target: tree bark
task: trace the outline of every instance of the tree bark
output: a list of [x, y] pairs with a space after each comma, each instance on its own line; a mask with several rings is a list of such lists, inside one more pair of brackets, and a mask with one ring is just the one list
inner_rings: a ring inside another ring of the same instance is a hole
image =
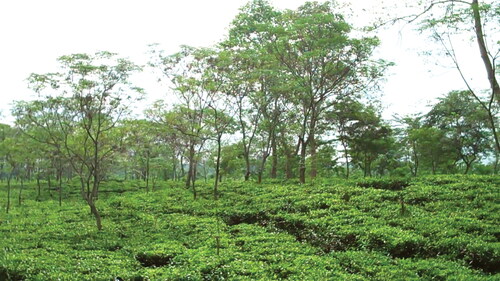
[[194, 159], [195, 149], [193, 144], [191, 144], [189, 148], [189, 165], [186, 182], [186, 188], [189, 188], [191, 185], [191, 183], [193, 175], [194, 163]]
[[316, 178], [317, 174], [317, 148], [315, 136], [313, 133], [310, 137], [310, 143], [309, 141], [310, 149], [310, 157], [311, 161], [310, 174], [311, 179], [312, 179]]
[[293, 160], [293, 156], [288, 153], [286, 154], [285, 171], [286, 179], [290, 179], [293, 178], [292, 164]]
[[265, 167], [265, 164], [268, 157], [268, 153], [266, 151], [263, 155], [263, 157], [259, 168], [258, 177], [258, 184], [261, 184], [262, 182], [263, 175]]
[[192, 161], [195, 163], [193, 163], [191, 179], [191, 186], [193, 191], [193, 195], [194, 199], [197, 199], [197, 192], [195, 184], [197, 172], [197, 164], [195, 160]]
[[87, 200], [87, 202], [90, 208], [91, 212], [94, 216], [96, 220], [96, 224], [99, 231], [103, 230], [102, 229], [102, 226], [101, 217], [99, 212], [95, 205], [94, 199], [91, 197], [90, 196]]
[[349, 157], [347, 148], [347, 144], [343, 139], [342, 141], [342, 145], [344, 149], [344, 155], [346, 163], [346, 179], [349, 179], [350, 173], [349, 161]]
[[299, 181], [302, 185], [303, 184], [305, 183], [306, 163], [305, 165], [306, 151], [306, 147], [304, 139], [302, 137], [301, 144], [300, 152], [299, 169]]
[[21, 179], [21, 183], [19, 191], [18, 201], [18, 205], [21, 206], [22, 202], [22, 193], [24, 186], [24, 182], [22, 176]]
[[497, 135], [496, 130], [496, 126], [492, 112], [492, 103], [496, 100], [496, 104], [500, 106], [500, 87], [495, 75], [495, 70], [493, 64], [488, 55], [487, 47], [484, 38], [485, 37], [483, 32], [481, 15], [479, 11], [479, 5], [478, 0], [473, 0], [471, 5], [473, 13], [475, 33], [480, 53], [481, 58], [484, 64], [491, 90], [491, 98], [488, 108], [487, 106], [488, 111], [489, 119], [496, 147], [496, 153], [499, 154], [500, 152], [500, 142]]
[[6, 212], [8, 215], [10, 208], [10, 201], [11, 187], [11, 183], [12, 173], [10, 173], [7, 179], [7, 197]]
[[249, 180], [251, 172], [250, 162], [249, 155], [248, 151], [245, 149], [244, 157], [245, 159], [246, 167], [246, 171], [244, 176], [244, 180], [247, 181]]
[[36, 199], [37, 201], [40, 200], [41, 194], [41, 188], [40, 179], [40, 175], [38, 172], [37, 174], [36, 180], [37, 184], [37, 197]]
[[150, 167], [150, 153], [149, 148], [146, 152], [146, 171], [145, 175], [146, 179], [146, 191], [149, 192], [149, 185]]
[[471, 167], [472, 163], [473, 162], [466, 162], [465, 165], [466, 163], [466, 168], [464, 172], [465, 175], [468, 174], [469, 171]]
[[489, 58], [485, 40], [484, 39], [484, 33], [483, 33], [481, 16], [479, 10], [479, 5], [478, 0], [473, 0], [472, 5], [473, 15], [475, 27], [475, 32], [479, 49], [480, 51], [481, 58], [483, 61], [492, 92], [492, 97], [497, 99], [496, 100], [499, 106], [500, 104], [500, 87], [496, 79], [494, 66], [493, 65]]
[[415, 141], [412, 146], [413, 150], [414, 164], [414, 169], [413, 176], [417, 178], [419, 165], [419, 160], [417, 151], [415, 143]]
[[58, 179], [58, 191], [59, 199], [58, 197], [59, 202], [59, 206], [62, 206], [62, 176], [63, 170], [62, 165], [62, 159], [59, 159], [58, 161], [57, 174], [56, 178]]
[[47, 177], [48, 191], [51, 198], [52, 198], [51, 187], [51, 176], [49, 172], [47, 175]]
[[214, 200], [218, 200], [219, 197], [218, 192], [218, 186], [220, 174], [220, 167], [221, 149], [221, 136], [219, 135], [217, 139], [217, 149], [216, 168], [215, 174], [214, 191]]
[[277, 178], [277, 173], [278, 159], [277, 144], [276, 140], [276, 136], [274, 133], [271, 140], [272, 159], [272, 163], [270, 175], [270, 178], [274, 179]]
[[181, 168], [179, 179], [183, 178], [185, 174], [184, 163], [184, 157], [182, 154], [180, 157], [180, 170]]

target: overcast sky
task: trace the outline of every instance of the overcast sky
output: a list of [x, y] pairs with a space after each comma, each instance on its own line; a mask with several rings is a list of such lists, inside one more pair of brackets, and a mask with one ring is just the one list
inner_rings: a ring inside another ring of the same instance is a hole
[[[0, 2], [0, 109], [3, 113], [0, 123], [12, 122], [9, 113], [12, 101], [29, 99], [32, 95], [25, 80], [30, 73], [46, 73], [57, 69], [56, 58], [67, 54], [105, 50], [115, 52], [130, 59], [139, 64], [146, 63], [147, 44], [158, 43], [168, 52], [175, 52], [180, 45], [211, 46], [223, 38], [230, 23], [247, 0], [138, 0], [134, 1], [122, 0], [90, 0], [84, 1], [70, 0], [12, 0]], [[403, 28], [399, 26], [379, 33], [383, 43], [377, 51], [376, 56], [395, 62], [396, 66], [389, 70], [382, 92], [386, 119], [395, 113], [399, 114], [412, 113], [425, 110], [425, 104], [453, 89], [463, 89], [464, 85], [454, 68], [443, 66], [446, 61], [439, 56], [423, 56], [418, 53], [434, 48], [425, 35], [418, 35], [409, 25]], [[476, 49], [464, 48], [463, 60], [471, 80], [487, 87], [482, 68], [477, 62], [478, 53]], [[381, 2], [377, 0], [352, 0], [354, 15], [347, 20], [360, 26], [370, 17], [369, 12], [377, 9]], [[134, 79], [139, 86], [145, 88], [148, 94], [146, 104], [165, 96], [167, 90], [158, 86], [153, 74], [147, 73]], [[294, 9], [306, 1], [303, 0], [269, 0], [278, 9]]]

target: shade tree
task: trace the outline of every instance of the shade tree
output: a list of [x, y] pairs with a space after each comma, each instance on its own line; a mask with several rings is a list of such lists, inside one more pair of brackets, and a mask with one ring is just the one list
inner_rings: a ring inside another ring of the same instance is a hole
[[[86, 202], [95, 218], [98, 230], [102, 229], [101, 217], [96, 205], [100, 185], [111, 160], [120, 149], [117, 144], [121, 143], [121, 135], [116, 133], [117, 125], [128, 112], [131, 104], [141, 98], [143, 91], [129, 83], [129, 76], [140, 69], [137, 65], [110, 52], [98, 52], [94, 54], [74, 54], [60, 57], [58, 61], [60, 65], [60, 72], [43, 74], [32, 74], [28, 79], [30, 86], [36, 93], [40, 99], [33, 103], [19, 106], [17, 110], [21, 126], [41, 128], [45, 136], [42, 140], [52, 144], [70, 164], [73, 170], [79, 177], [81, 186], [80, 191], [82, 197]], [[56, 133], [53, 137], [54, 129]]]

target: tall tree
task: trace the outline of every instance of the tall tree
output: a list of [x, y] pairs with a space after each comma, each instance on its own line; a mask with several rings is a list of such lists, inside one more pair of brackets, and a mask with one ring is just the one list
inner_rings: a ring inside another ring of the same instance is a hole
[[372, 165], [377, 158], [389, 152], [391, 148], [392, 140], [392, 130], [388, 125], [384, 123], [379, 114], [373, 106], [369, 106], [356, 113], [356, 119], [348, 126], [348, 143], [350, 148], [350, 152], [353, 162], [358, 164], [362, 170], [365, 177], [368, 176], [372, 176]]
[[[22, 126], [43, 128], [51, 143], [63, 152], [64, 157], [71, 165], [80, 178], [82, 198], [85, 200], [96, 220], [97, 229], [102, 230], [101, 216], [96, 206], [100, 184], [103, 180], [111, 159], [118, 150], [121, 136], [115, 133], [117, 125], [120, 121], [129, 111], [131, 104], [141, 97], [142, 89], [132, 86], [128, 80], [129, 75], [141, 69], [128, 60], [116, 57], [116, 54], [108, 52], [99, 52], [92, 55], [88, 54], [74, 54], [58, 58], [62, 70], [58, 73], [38, 74], [32, 74], [29, 78], [30, 85], [42, 99], [26, 106], [21, 104], [15, 110]], [[55, 127], [58, 132], [54, 138], [50, 136]], [[36, 107], [31, 105], [39, 103]]]
[[286, 11], [276, 19], [276, 23], [269, 28], [267, 50], [276, 57], [289, 76], [289, 80], [295, 90], [290, 98], [295, 105], [302, 118], [299, 136], [300, 155], [299, 174], [300, 182], [304, 184], [306, 167], [305, 162], [308, 149], [310, 150], [312, 167], [311, 176], [315, 177], [316, 155], [316, 141], [318, 125], [324, 118], [325, 111], [333, 105], [331, 101], [335, 96], [347, 93], [355, 93], [370, 86], [380, 78], [387, 63], [383, 61], [374, 61], [370, 58], [375, 47], [379, 44], [379, 40], [373, 37], [353, 38], [351, 34], [352, 28], [345, 20], [343, 16], [335, 13], [334, 8], [330, 3], [319, 4], [315, 2], [305, 4], [294, 11]]
[[186, 187], [191, 187], [193, 191], [193, 195], [196, 199], [197, 195], [195, 187], [195, 183], [197, 172], [197, 165], [199, 158], [199, 154], [208, 138], [209, 133], [207, 125], [207, 117], [214, 95], [219, 92], [222, 85], [221, 80], [215, 80], [209, 74], [207, 77], [207, 69], [212, 66], [212, 61], [216, 54], [215, 50], [208, 48], [196, 48], [183, 45], [180, 51], [172, 55], [165, 55], [163, 51], [155, 49], [151, 50], [152, 57], [150, 63], [151, 66], [161, 71], [161, 74], [167, 78], [173, 86], [174, 93], [178, 96], [179, 101], [174, 110], [170, 114], [161, 108], [151, 111], [158, 118], [169, 115], [166, 119], [170, 120], [170, 126], [180, 133], [187, 140], [187, 144], [189, 167], [186, 182]]
[[416, 177], [418, 175], [421, 159], [420, 153], [421, 149], [421, 144], [419, 140], [419, 131], [423, 125], [422, 116], [413, 116], [409, 115], [404, 117], [397, 120], [402, 126], [403, 128], [399, 129], [399, 136], [402, 141], [404, 147], [403, 149], [405, 153], [406, 157], [406, 162], [410, 170], [412, 176]]
[[[497, 164], [500, 152], [500, 144], [498, 128], [498, 111], [500, 107], [500, 88], [498, 80], [498, 63], [500, 43], [498, 39], [500, 22], [500, 2], [491, 0], [466, 0], [462, 1], [450, 0], [428, 0], [417, 2], [420, 12], [395, 18], [391, 22], [402, 20], [410, 22], [421, 21], [421, 30], [430, 32], [432, 38], [438, 42], [464, 82], [469, 94], [478, 102], [487, 115], [488, 125], [492, 132], [496, 154]], [[481, 88], [467, 74], [467, 70], [462, 63], [462, 56], [470, 56], [473, 52], [477, 54], [478, 61], [483, 64], [486, 78], [489, 84], [489, 94], [483, 97]], [[457, 48], [458, 42], [463, 42], [470, 38], [473, 39], [469, 49], [461, 55]]]
[[7, 125], [2, 125], [0, 135], [2, 136], [0, 144], [0, 155], [2, 155], [5, 161], [7, 168], [7, 194], [5, 212], [9, 213], [11, 205], [11, 181], [14, 175], [18, 173], [21, 165], [21, 160], [22, 148], [19, 141], [20, 131]]
[[[237, 97], [238, 115], [242, 137], [243, 155], [246, 163], [245, 180], [249, 179], [251, 169], [250, 164], [251, 149], [257, 134], [266, 134], [270, 145], [264, 144], [264, 148], [268, 146], [273, 155], [271, 177], [276, 177], [277, 169], [277, 154], [276, 127], [278, 123], [278, 118], [283, 109], [276, 107], [283, 101], [278, 87], [283, 87], [282, 72], [276, 57], [269, 53], [266, 46], [269, 42], [269, 27], [275, 23], [277, 17], [280, 13], [271, 6], [268, 1], [260, 0], [253, 0], [243, 7], [232, 23], [228, 38], [220, 46], [232, 53], [234, 69], [232, 79], [236, 83], [232, 94]], [[261, 162], [258, 170], [262, 171], [270, 152], [259, 151]]]
[[344, 160], [345, 166], [345, 175], [348, 179], [350, 175], [350, 158], [349, 145], [350, 133], [352, 132], [351, 127], [358, 120], [359, 114], [363, 109], [363, 104], [358, 100], [354, 97], [350, 96], [346, 96], [342, 97], [338, 97], [334, 103], [334, 106], [327, 112], [326, 116], [326, 120], [336, 129], [337, 133], [337, 138], [341, 145], [343, 149]]
[[452, 142], [458, 156], [465, 166], [464, 174], [466, 174], [471, 170], [472, 164], [480, 159], [481, 155], [486, 155], [491, 140], [489, 132], [484, 129], [487, 125], [487, 113], [481, 109], [480, 103], [473, 99], [467, 91], [453, 91], [448, 94], [432, 107], [431, 111], [426, 115], [428, 124], [436, 127], [443, 131]]

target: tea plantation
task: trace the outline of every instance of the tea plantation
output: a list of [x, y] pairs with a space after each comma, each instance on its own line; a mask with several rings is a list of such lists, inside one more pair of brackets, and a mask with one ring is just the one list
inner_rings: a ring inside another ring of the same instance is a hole
[[102, 214], [104, 230], [98, 231], [87, 205], [79, 198], [78, 189], [70, 183], [64, 186], [62, 207], [57, 202], [57, 191], [53, 190], [53, 199], [45, 189], [36, 201], [36, 184], [25, 185], [20, 206], [18, 202], [19, 183], [12, 192], [12, 208], [7, 215], [4, 209], [7, 193], [3, 183], [0, 194], [0, 280], [500, 280], [500, 176], [458, 176], [454, 175], [409, 179], [323, 180], [304, 185], [276, 182], [260, 184], [239, 182], [223, 182], [219, 201], [214, 201], [210, 184], [199, 184], [200, 196], [194, 201], [192, 193], [177, 182], [160, 182], [153, 192], [146, 193], [141, 187], [142, 183], [110, 181], [103, 184], [97, 204]]

